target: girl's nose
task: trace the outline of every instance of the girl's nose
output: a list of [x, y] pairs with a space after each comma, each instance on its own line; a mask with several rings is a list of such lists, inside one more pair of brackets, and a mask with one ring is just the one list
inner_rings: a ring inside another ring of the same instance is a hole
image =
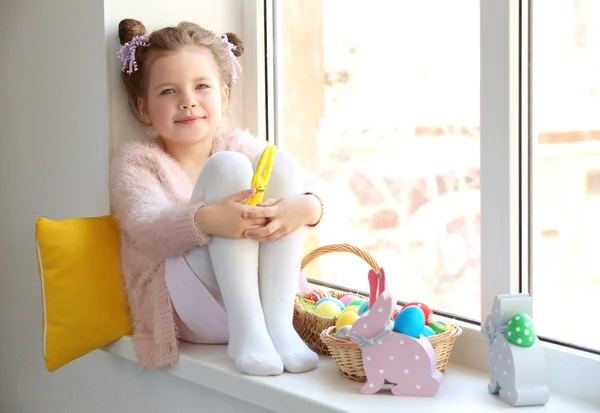
[[182, 109], [187, 109], [194, 108], [198, 105], [196, 103], [192, 102], [187, 102], [182, 104]]
[[197, 104], [193, 99], [189, 98], [185, 98], [181, 103], [181, 109], [187, 109], [194, 108], [198, 105]]

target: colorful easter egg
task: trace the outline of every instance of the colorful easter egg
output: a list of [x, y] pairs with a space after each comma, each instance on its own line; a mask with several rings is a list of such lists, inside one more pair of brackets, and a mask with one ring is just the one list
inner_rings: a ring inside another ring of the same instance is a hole
[[360, 307], [366, 300], [362, 299], [358, 298], [360, 299], [356, 299], [347, 304], [347, 306], [350, 306], [355, 305]]
[[434, 330], [430, 327], [429, 326], [425, 326], [424, 325], [422, 334], [426, 337], [434, 336], [436, 334]]
[[313, 301], [311, 302], [316, 303], [320, 298], [313, 292], [311, 291], [303, 295], [303, 298], [308, 301]]
[[338, 304], [332, 301], [324, 301], [315, 308], [315, 313], [324, 317], [334, 317], [341, 313], [341, 310]]
[[395, 321], [393, 330], [399, 333], [408, 335], [417, 338], [423, 333], [425, 316], [423, 310], [417, 306], [409, 306], [411, 307], [404, 308], [398, 315]]
[[437, 320], [430, 323], [429, 326], [435, 333], [440, 334], [449, 331], [454, 327], [449, 323], [444, 322], [444, 321]]
[[420, 307], [423, 312], [425, 316], [425, 320], [424, 324], [429, 325], [433, 320], [433, 312], [426, 304], [418, 302], [411, 302], [406, 304], [401, 308], [404, 309], [408, 307], [415, 306]]
[[314, 289], [304, 295], [304, 299], [307, 300], [315, 302], [315, 303], [320, 300], [320, 299], [328, 296], [328, 294], [322, 290], [316, 289]]
[[322, 302], [326, 301], [330, 301], [334, 302], [339, 306], [341, 310], [345, 310], [345, 306], [340, 300], [333, 297], [325, 297], [320, 299], [316, 302], [316, 306], [319, 306]]
[[369, 308], [369, 303], [370, 302], [366, 301], [359, 307], [358, 313], [359, 315], [363, 315]]
[[345, 326], [352, 326], [360, 317], [358, 314], [350, 311], [347, 312], [342, 312], [339, 316], [336, 321], [336, 329], [340, 330], [339, 329]]
[[323, 290], [319, 289], [314, 289], [313, 292], [320, 298], [322, 298], [330, 296], [330, 294]]
[[520, 347], [529, 347], [533, 345], [536, 337], [535, 334], [533, 321], [529, 315], [525, 313], [517, 313], [508, 322], [506, 333], [506, 339], [511, 343]]
[[396, 319], [398, 315], [401, 310], [402, 309], [396, 309], [393, 314], [393, 320], [395, 320]]
[[360, 298], [353, 295], [346, 295], [340, 298], [340, 299], [342, 303], [347, 306], [349, 303], [357, 299], [359, 299]]
[[348, 306], [342, 311], [345, 312], [354, 312], [358, 314], [359, 306], [351, 305], [353, 306]]

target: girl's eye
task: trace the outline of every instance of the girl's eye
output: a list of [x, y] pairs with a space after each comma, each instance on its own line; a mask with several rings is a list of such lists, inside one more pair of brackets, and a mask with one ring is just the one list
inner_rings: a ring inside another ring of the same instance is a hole
[[165, 95], [170, 94], [175, 91], [172, 89], [167, 89], [163, 91], [162, 90], [161, 95]]
[[204, 89], [209, 87], [208, 85], [204, 84], [199, 84], [197, 87], [197, 89]]

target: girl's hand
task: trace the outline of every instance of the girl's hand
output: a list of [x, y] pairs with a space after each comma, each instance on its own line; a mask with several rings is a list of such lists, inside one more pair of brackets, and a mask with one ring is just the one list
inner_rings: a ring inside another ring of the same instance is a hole
[[299, 229], [314, 222], [315, 209], [318, 208], [320, 214], [320, 204], [315, 205], [315, 197], [308, 195], [302, 195], [295, 197], [289, 198], [268, 200], [245, 212], [243, 217], [247, 219], [259, 219], [264, 218], [270, 220], [267, 224], [261, 228], [255, 229], [250, 229], [244, 232], [244, 236], [248, 238], [252, 238], [262, 242], [272, 241], [294, 232]]
[[276, 199], [270, 199], [259, 204], [257, 204], [257, 206], [264, 207], [268, 207], [276, 205], [278, 203], [284, 199], [282, 198], [278, 198]]
[[242, 218], [245, 213], [255, 207], [241, 203], [254, 194], [255, 189], [250, 189], [239, 192], [228, 197], [217, 203], [203, 206], [197, 209], [195, 218], [197, 229], [207, 235], [212, 236], [217, 236], [229, 239], [242, 239], [246, 231], [262, 228], [270, 221], [266, 218], [262, 217], [254, 218]]

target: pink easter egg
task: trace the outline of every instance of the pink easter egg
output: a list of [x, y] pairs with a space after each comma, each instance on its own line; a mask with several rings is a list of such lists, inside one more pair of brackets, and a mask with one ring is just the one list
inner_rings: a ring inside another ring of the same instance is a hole
[[354, 300], [359, 299], [361, 298], [351, 295], [347, 295], [340, 298], [340, 300], [346, 307], [348, 304]]

